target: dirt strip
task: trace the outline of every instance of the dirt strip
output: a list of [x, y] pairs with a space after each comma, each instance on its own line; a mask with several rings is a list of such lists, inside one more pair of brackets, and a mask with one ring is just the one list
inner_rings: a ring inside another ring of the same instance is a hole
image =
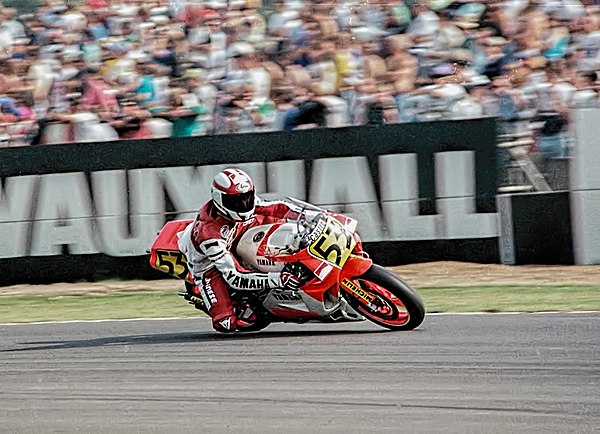
[[582, 266], [515, 266], [491, 264], [483, 264], [456, 262], [434, 262], [432, 263], [414, 264], [391, 268], [397, 273], [414, 286], [449, 286], [514, 285], [581, 285], [600, 286], [600, 265]]
[[[600, 286], [600, 265], [590, 266], [511, 266], [491, 264], [480, 264], [456, 262], [435, 262], [429, 263], [405, 265], [390, 268], [416, 287], [433, 286], [440, 287], [449, 286], [504, 285], [583, 285]], [[0, 296], [39, 295], [55, 296], [64, 295], [101, 294], [121, 292], [150, 291], [179, 291], [183, 285], [175, 279], [156, 281], [115, 281], [68, 283], [61, 283], [45, 285], [19, 285], [4, 287], [0, 287]]]

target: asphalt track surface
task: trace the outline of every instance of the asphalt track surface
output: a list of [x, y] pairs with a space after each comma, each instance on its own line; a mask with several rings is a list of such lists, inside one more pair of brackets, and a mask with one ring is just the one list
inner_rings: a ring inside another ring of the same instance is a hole
[[560, 433], [600, 432], [600, 313], [578, 314], [474, 315], [429, 316], [421, 327], [413, 332], [386, 332], [370, 323], [326, 325], [275, 325], [258, 334], [224, 336], [213, 333], [206, 319], [22, 325], [0, 325], [0, 432], [132, 433], [137, 432], [191, 433], [248, 432], [287, 433], [353, 432]]

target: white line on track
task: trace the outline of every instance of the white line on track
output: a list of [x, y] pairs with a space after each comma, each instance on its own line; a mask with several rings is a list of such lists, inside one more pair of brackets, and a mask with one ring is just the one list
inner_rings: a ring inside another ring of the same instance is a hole
[[600, 311], [591, 310], [589, 311], [552, 311], [530, 312], [448, 312], [426, 313], [426, 316], [449, 316], [472, 315], [543, 315], [566, 314], [596, 314], [600, 313]]
[[160, 321], [183, 320], [187, 319], [192, 320], [208, 320], [209, 318], [200, 316], [198, 317], [175, 317], [153, 318], [138, 318], [116, 319], [107, 319], [85, 320], [77, 320], [55, 321], [26, 322], [20, 323], [0, 323], [0, 326], [25, 325], [33, 325], [56, 324], [86, 323], [122, 322], [147, 321]]
[[[0, 326], [27, 325], [62, 324], [83, 323], [125, 322], [142, 321], [161, 321], [184, 320], [207, 320], [210, 318], [204, 317], [166, 317], [164, 318], [141, 318], [119, 319], [76, 320], [60, 321], [29, 322], [19, 323], [0, 323]], [[545, 315], [568, 314], [600, 314], [600, 311], [546, 311], [542, 312], [462, 312], [454, 313], [450, 312], [428, 313], [425, 316], [466, 316], [489, 315]]]

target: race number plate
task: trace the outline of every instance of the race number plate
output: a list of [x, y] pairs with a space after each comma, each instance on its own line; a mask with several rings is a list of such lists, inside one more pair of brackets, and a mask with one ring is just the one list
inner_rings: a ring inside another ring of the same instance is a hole
[[180, 251], [164, 250], [156, 250], [156, 268], [166, 273], [179, 278], [185, 279], [188, 273], [188, 269], [186, 264], [186, 260], [184, 256]]
[[314, 242], [310, 245], [309, 250], [310, 254], [319, 259], [321, 259], [337, 267], [343, 267], [351, 253], [356, 243], [353, 236], [347, 232], [342, 224], [337, 220], [331, 217], [327, 217], [325, 226], [320, 234], [316, 238]]

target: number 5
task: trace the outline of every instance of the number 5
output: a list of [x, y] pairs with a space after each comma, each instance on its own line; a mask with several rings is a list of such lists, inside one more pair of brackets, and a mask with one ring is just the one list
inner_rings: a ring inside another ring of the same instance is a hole
[[171, 251], [157, 250], [157, 267], [161, 269], [167, 273], [178, 277], [182, 279], [186, 277], [188, 272], [186, 264], [185, 259], [182, 253], [178, 251]]

